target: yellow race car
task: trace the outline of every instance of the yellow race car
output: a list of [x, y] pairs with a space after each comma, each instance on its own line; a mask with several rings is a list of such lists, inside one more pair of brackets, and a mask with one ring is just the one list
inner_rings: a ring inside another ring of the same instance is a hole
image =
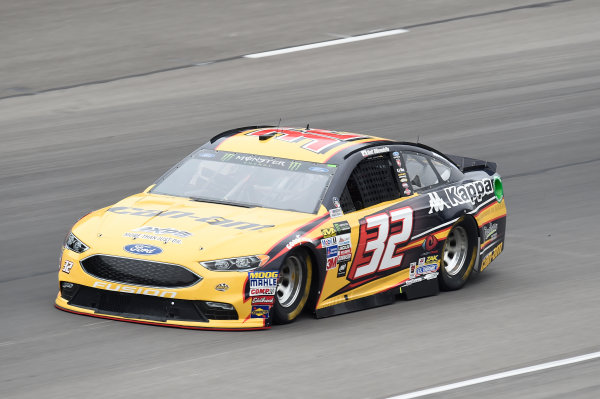
[[503, 249], [506, 223], [506, 210], [501, 179], [494, 163], [463, 157], [449, 156], [424, 145], [352, 133], [310, 129], [257, 126], [234, 129], [217, 135], [172, 168], [144, 191], [80, 218], [64, 241], [58, 275], [59, 291], [55, 304], [59, 309], [78, 314], [143, 323], [195, 329], [264, 329], [273, 324], [293, 321], [306, 308], [319, 318], [392, 303], [399, 294], [410, 299], [461, 288], [473, 272], [482, 272]]

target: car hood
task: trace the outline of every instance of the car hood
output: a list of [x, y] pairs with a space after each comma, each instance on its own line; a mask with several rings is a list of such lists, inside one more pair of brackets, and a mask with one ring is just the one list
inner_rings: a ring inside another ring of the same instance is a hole
[[[73, 229], [74, 234], [91, 248], [90, 253], [101, 253], [135, 257], [152, 255], [152, 260], [170, 262], [177, 258], [179, 262], [191, 262], [265, 253], [274, 245], [301, 226], [317, 216], [309, 214], [261, 208], [249, 208], [193, 201], [189, 199], [152, 194], [139, 194], [127, 198], [112, 206], [94, 212], [81, 220]], [[124, 248], [132, 244], [144, 244], [160, 248], [157, 254], [133, 255]]]

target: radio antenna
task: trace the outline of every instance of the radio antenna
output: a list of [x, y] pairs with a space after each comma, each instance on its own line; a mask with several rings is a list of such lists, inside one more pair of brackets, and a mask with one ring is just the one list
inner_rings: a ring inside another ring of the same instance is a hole
[[305, 129], [305, 130], [309, 130], [310, 129], [309, 124], [308, 122]]

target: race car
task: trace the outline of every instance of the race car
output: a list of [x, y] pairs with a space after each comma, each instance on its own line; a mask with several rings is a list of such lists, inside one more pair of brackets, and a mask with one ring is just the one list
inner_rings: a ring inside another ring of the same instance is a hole
[[360, 134], [307, 128], [252, 126], [221, 132], [169, 170], [146, 190], [82, 217], [67, 235], [62, 250], [58, 274], [59, 290], [55, 303], [57, 309], [84, 315], [142, 323], [196, 329], [246, 330], [266, 328], [295, 320], [304, 309], [320, 318], [392, 303], [399, 296], [410, 299], [439, 294], [439, 290], [461, 289], [473, 272], [482, 272], [503, 250], [507, 214], [501, 178], [494, 163], [463, 157], [446, 155], [423, 144], [403, 142]]

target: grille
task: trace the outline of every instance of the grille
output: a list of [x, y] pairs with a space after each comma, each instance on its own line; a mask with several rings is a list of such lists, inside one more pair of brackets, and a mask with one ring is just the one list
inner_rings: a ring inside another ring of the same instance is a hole
[[105, 255], [94, 255], [81, 261], [82, 266], [86, 272], [98, 278], [116, 282], [120, 282], [146, 286], [170, 288], [191, 286], [201, 280], [202, 278], [183, 267], [176, 265], [142, 260], [109, 256]]
[[76, 291], [69, 304], [94, 310], [98, 314], [114, 315], [123, 317], [136, 318], [163, 322], [169, 320], [206, 322], [210, 319], [219, 320], [238, 320], [238, 315], [235, 309], [229, 310], [221, 310], [217, 312], [211, 311], [204, 313], [203, 309], [208, 309], [204, 301], [196, 301], [166, 298], [153, 296], [124, 293], [104, 290], [79, 285], [75, 285]]

